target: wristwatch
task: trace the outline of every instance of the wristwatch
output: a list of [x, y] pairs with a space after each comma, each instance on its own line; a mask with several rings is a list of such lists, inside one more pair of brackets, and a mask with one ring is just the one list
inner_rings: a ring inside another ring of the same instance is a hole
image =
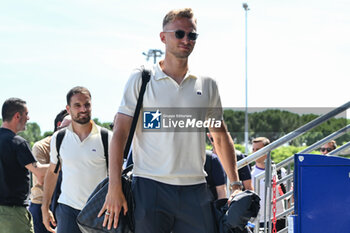
[[236, 186], [240, 188], [241, 190], [243, 187], [243, 185], [241, 181], [232, 181], [234, 182], [230, 182], [230, 188], [233, 188], [231, 187]]

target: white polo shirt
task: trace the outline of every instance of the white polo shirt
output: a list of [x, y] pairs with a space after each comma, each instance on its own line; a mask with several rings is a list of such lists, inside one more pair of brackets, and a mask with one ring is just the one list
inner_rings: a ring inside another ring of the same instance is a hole
[[[62, 171], [62, 175], [61, 194], [58, 200], [58, 202], [79, 210], [83, 208], [88, 198], [95, 188], [107, 175], [107, 170], [103, 144], [100, 134], [101, 127], [92, 122], [93, 126], [91, 132], [87, 138], [80, 142], [79, 136], [73, 132], [71, 124], [67, 127], [65, 135], [60, 148], [60, 152]], [[56, 143], [57, 131], [52, 137], [51, 143], [50, 160], [52, 164], [57, 164], [57, 156]], [[108, 141], [110, 142], [112, 133], [109, 130]]]
[[[263, 177], [260, 181], [260, 191], [259, 195], [261, 199], [260, 202], [260, 209], [259, 213], [260, 219], [260, 223], [264, 222], [264, 208], [265, 202], [264, 204], [265, 194], [265, 180]], [[256, 166], [254, 166], [253, 165], [251, 174], [253, 178], [252, 181], [253, 188], [254, 187], [255, 179], [258, 175], [265, 171], [266, 170]], [[276, 203], [276, 215], [280, 214], [281, 213], [285, 210], [284, 206], [283, 201], [280, 201]], [[277, 198], [281, 196], [277, 188], [276, 196]], [[282, 172], [282, 177], [286, 176], [284, 175], [286, 174]], [[267, 195], [269, 198], [269, 191], [268, 189]], [[267, 216], [269, 215], [269, 210], [267, 210], [268, 215]], [[277, 180], [278, 182], [278, 178], [277, 176]]]
[[[143, 110], [141, 109], [140, 115], [134, 137], [133, 142], [133, 146], [134, 176], [142, 177], [173, 185], [190, 185], [204, 183], [206, 174], [204, 170], [205, 154], [205, 132], [180, 132], [156, 130], [150, 132], [143, 130]], [[223, 120], [222, 111], [220, 98], [216, 83], [213, 79], [206, 77], [202, 77], [196, 76], [188, 72], [180, 85], [162, 71], [158, 63], [152, 68], [152, 75], [144, 93], [143, 108], [148, 109], [176, 108], [183, 109], [193, 109], [198, 108], [207, 109], [204, 116], [207, 118], [211, 117], [212, 112], [212, 108], [220, 108], [220, 113], [218, 119]], [[125, 88], [123, 98], [120, 106], [118, 112], [133, 117], [142, 81], [141, 76], [141, 69], [136, 69], [131, 75]]]

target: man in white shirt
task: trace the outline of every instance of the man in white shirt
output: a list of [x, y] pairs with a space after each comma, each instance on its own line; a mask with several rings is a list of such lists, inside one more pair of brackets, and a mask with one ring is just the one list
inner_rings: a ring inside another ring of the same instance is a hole
[[328, 142], [321, 147], [320, 150], [323, 155], [326, 155], [330, 152], [336, 149], [337, 145], [335, 140], [332, 140]]
[[[67, 95], [67, 111], [71, 117], [71, 124], [66, 128], [66, 132], [60, 148], [60, 152], [62, 175], [61, 193], [58, 201], [58, 205], [56, 211], [57, 225], [56, 233], [79, 233], [81, 232], [76, 222], [76, 218], [80, 211], [84, 206], [88, 198], [94, 189], [107, 175], [107, 165], [100, 131], [101, 127], [97, 126], [91, 119], [91, 95], [88, 89], [79, 86], [71, 89]], [[56, 222], [52, 213], [49, 209], [51, 198], [57, 182], [58, 173], [54, 173], [55, 168], [58, 161], [57, 157], [56, 142], [58, 131], [52, 137], [50, 147], [50, 166], [45, 178], [42, 208], [43, 222], [48, 231], [56, 232], [50, 225], [56, 226]], [[108, 138], [112, 138], [110, 133]]]
[[[265, 171], [265, 161], [268, 155], [264, 155], [256, 160], [256, 163], [252, 168], [253, 186], [255, 186], [255, 177]], [[265, 187], [265, 180], [263, 177], [260, 181], [260, 188], [259, 195], [261, 199], [260, 204], [259, 218], [260, 220], [260, 227], [264, 227], [264, 209]], [[256, 138], [252, 141], [253, 153], [266, 146], [270, 143], [269, 139], [265, 137], [260, 137]], [[283, 218], [279, 218], [281, 219], [277, 219], [276, 226], [277, 231], [281, 230], [281, 229], [285, 228], [285, 219]], [[276, 203], [276, 215], [277, 215], [281, 213], [285, 210], [283, 203], [283, 201], [280, 201]], [[277, 188], [276, 195], [278, 197], [282, 195], [284, 194], [282, 193], [281, 195], [281, 188]], [[283, 177], [285, 173], [280, 175]], [[278, 176], [277, 179], [275, 180], [278, 180]]]
[[[143, 132], [144, 125], [139, 122], [136, 129], [132, 147], [134, 164], [133, 192], [135, 200], [135, 233], [187, 233], [191, 232], [202, 233], [210, 233], [215, 232], [210, 203], [210, 195], [205, 183], [206, 174], [204, 170], [205, 156], [205, 130], [194, 131], [158, 130]], [[155, 110], [176, 109], [186, 110], [200, 107], [204, 113], [206, 119], [216, 118], [221, 126], [209, 127], [213, 137], [216, 142], [217, 152], [234, 190], [240, 189], [233, 141], [227, 133], [226, 127], [223, 122], [221, 102], [216, 83], [212, 78], [195, 75], [188, 70], [188, 58], [194, 48], [197, 37], [197, 23], [190, 8], [169, 11], [163, 21], [163, 30], [160, 34], [160, 39], [166, 46], [165, 58], [153, 67], [152, 74], [144, 95], [143, 108], [151, 108]], [[117, 228], [119, 214], [124, 214], [129, 210], [122, 191], [120, 175], [123, 161], [123, 153], [133, 117], [140, 87], [142, 70], [138, 69], [133, 72], [125, 88], [123, 99], [115, 119], [110, 154], [111, 161], [109, 189], [104, 205], [98, 216], [104, 215], [104, 226]], [[158, 110], [153, 117], [160, 116]], [[214, 109], [219, 109], [220, 115]]]

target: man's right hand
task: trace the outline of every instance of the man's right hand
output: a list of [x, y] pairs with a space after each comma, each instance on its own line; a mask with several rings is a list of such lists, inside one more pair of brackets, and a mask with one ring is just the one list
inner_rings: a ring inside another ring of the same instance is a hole
[[44, 225], [47, 230], [51, 232], [55, 232], [55, 229], [52, 228], [51, 225], [55, 227], [56, 227], [56, 222], [52, 212], [51, 211], [48, 207], [41, 206], [42, 214], [42, 220]]
[[125, 216], [128, 210], [127, 202], [123, 193], [122, 188], [121, 176], [123, 161], [123, 154], [130, 130], [133, 118], [127, 115], [123, 114], [117, 113], [115, 117], [113, 131], [113, 135], [110, 144], [109, 157], [110, 159], [108, 192], [106, 196], [104, 204], [99, 213], [97, 217], [101, 218], [104, 214], [104, 218], [102, 226], [110, 230], [112, 227], [116, 229], [118, 225], [119, 215], [121, 214], [121, 210], [123, 207], [123, 213]]
[[120, 188], [116, 188], [116, 189], [109, 188], [104, 204], [97, 217], [102, 217], [100, 216], [104, 215], [103, 227], [107, 227], [108, 230], [110, 230], [113, 223], [113, 228], [117, 228], [118, 224], [119, 216], [122, 207], [124, 211], [123, 213], [125, 216], [128, 210], [127, 202], [123, 193], [120, 184]]

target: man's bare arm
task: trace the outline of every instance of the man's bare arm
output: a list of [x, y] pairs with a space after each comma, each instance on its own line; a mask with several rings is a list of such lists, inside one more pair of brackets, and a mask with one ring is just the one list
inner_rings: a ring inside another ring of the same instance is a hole
[[[112, 223], [114, 228], [116, 228], [118, 224], [119, 215], [122, 207], [123, 207], [125, 215], [128, 209], [126, 200], [122, 191], [121, 176], [123, 161], [124, 150], [127, 140], [131, 126], [132, 121], [132, 117], [119, 113], [117, 113], [114, 122], [113, 134], [112, 139], [110, 144], [109, 157], [109, 161], [110, 166], [109, 171], [109, 181], [108, 192], [103, 206], [98, 215], [100, 217], [105, 214], [103, 225], [104, 228], [106, 225], [109, 230], [112, 226]], [[108, 211], [108, 215], [104, 213]]]
[[50, 163], [50, 166], [45, 177], [43, 199], [41, 209], [42, 211], [43, 223], [48, 231], [53, 232], [55, 230], [51, 228], [50, 223], [54, 226], [56, 226], [56, 223], [53, 215], [49, 208], [51, 202], [52, 196], [56, 186], [58, 177], [58, 173], [54, 173], [55, 168], [57, 164]]
[[249, 180], [245, 180], [242, 182], [244, 187], [246, 190], [250, 190], [254, 191], [254, 189], [252, 185], [252, 181], [250, 178]]
[[235, 150], [233, 141], [229, 134], [227, 132], [226, 126], [222, 120], [221, 128], [209, 128], [211, 134], [214, 140], [215, 148], [220, 160], [227, 175], [230, 181], [231, 182], [235, 181], [239, 181], [238, 171], [237, 168]]
[[41, 164], [38, 162], [34, 162], [30, 164], [27, 164], [25, 167], [30, 171], [37, 177], [39, 184], [43, 184], [44, 182], [44, 178], [47, 170], [49, 166], [49, 164]]
[[220, 199], [227, 198], [227, 193], [226, 184], [224, 184], [222, 185], [216, 186], [217, 195], [218, 195], [217, 199]]

